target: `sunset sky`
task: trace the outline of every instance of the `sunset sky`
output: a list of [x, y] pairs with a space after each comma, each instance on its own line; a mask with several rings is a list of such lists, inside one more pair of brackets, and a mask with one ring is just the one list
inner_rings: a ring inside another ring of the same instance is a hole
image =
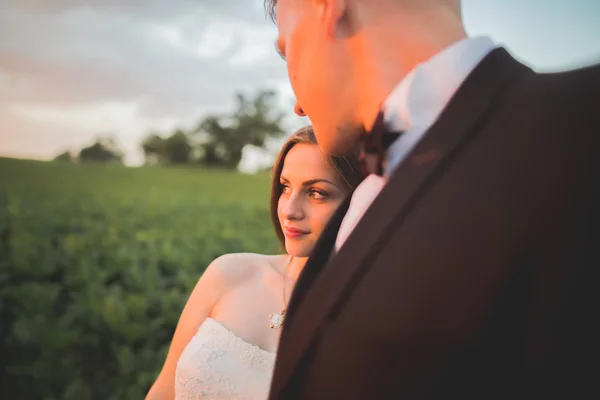
[[[0, 0], [0, 156], [8, 156], [47, 159], [67, 149], [77, 150], [102, 134], [115, 134], [127, 153], [127, 163], [135, 165], [141, 162], [139, 139], [152, 130], [169, 132], [178, 127], [185, 129], [192, 127], [207, 113], [231, 110], [235, 91], [252, 91], [262, 87], [281, 90], [283, 107], [291, 109], [293, 99], [284, 64], [274, 50], [276, 29], [264, 15], [262, 0]], [[472, 35], [489, 34], [497, 43], [505, 45], [515, 57], [537, 70], [554, 71], [600, 61], [600, 0], [463, 0], [467, 31]], [[290, 116], [286, 126], [291, 130], [309, 121]], [[250, 154], [245, 162], [253, 164], [258, 156]]]

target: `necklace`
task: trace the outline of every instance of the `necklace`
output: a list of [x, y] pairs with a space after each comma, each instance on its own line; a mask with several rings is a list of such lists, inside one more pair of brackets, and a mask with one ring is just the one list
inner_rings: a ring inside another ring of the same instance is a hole
[[294, 256], [290, 256], [284, 268], [283, 277], [282, 293], [283, 307], [279, 312], [276, 312], [269, 315], [269, 325], [271, 329], [278, 329], [282, 326], [285, 319], [286, 307], [287, 307], [286, 302], [285, 290], [286, 284], [286, 278], [287, 270]]

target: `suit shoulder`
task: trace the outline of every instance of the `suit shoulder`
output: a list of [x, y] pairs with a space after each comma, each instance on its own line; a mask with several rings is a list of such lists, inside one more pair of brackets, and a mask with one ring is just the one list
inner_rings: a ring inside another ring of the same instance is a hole
[[557, 72], [547, 73], [538, 73], [533, 75], [533, 79], [530, 82], [533, 88], [537, 90], [538, 94], [545, 97], [547, 101], [557, 101], [562, 103], [577, 104], [588, 103], [596, 105], [600, 94], [600, 64], [596, 64], [584, 67]]
[[531, 121], [536, 121], [542, 126], [547, 126], [549, 130], [564, 125], [567, 121], [571, 121], [573, 127], [587, 132], [596, 131], [600, 126], [600, 113], [598, 113], [598, 99], [600, 95], [600, 65], [592, 65], [587, 67], [557, 72], [535, 72], [528, 74], [515, 85], [508, 93], [503, 109], [510, 112], [510, 116], [519, 115]]

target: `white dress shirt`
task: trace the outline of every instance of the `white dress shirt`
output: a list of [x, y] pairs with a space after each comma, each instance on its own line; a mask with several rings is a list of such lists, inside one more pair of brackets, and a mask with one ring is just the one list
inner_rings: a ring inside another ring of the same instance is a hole
[[392, 131], [400, 131], [404, 132], [387, 150], [384, 166], [384, 176], [370, 175], [359, 185], [353, 194], [348, 211], [341, 225], [336, 241], [335, 250], [339, 250], [373, 201], [386, 183], [388, 178], [436, 120], [465, 79], [486, 55], [497, 46], [487, 37], [475, 37], [464, 39], [451, 45], [425, 62], [418, 65], [396, 86], [383, 104], [384, 118], [387, 128]]

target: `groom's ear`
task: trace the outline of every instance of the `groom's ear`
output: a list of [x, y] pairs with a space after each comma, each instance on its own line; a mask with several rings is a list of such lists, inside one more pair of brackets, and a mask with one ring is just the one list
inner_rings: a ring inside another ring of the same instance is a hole
[[316, 8], [316, 10], [318, 19], [325, 31], [327, 37], [331, 39], [335, 38], [338, 34], [340, 23], [345, 15], [348, 4], [348, 0], [311, 0]]

